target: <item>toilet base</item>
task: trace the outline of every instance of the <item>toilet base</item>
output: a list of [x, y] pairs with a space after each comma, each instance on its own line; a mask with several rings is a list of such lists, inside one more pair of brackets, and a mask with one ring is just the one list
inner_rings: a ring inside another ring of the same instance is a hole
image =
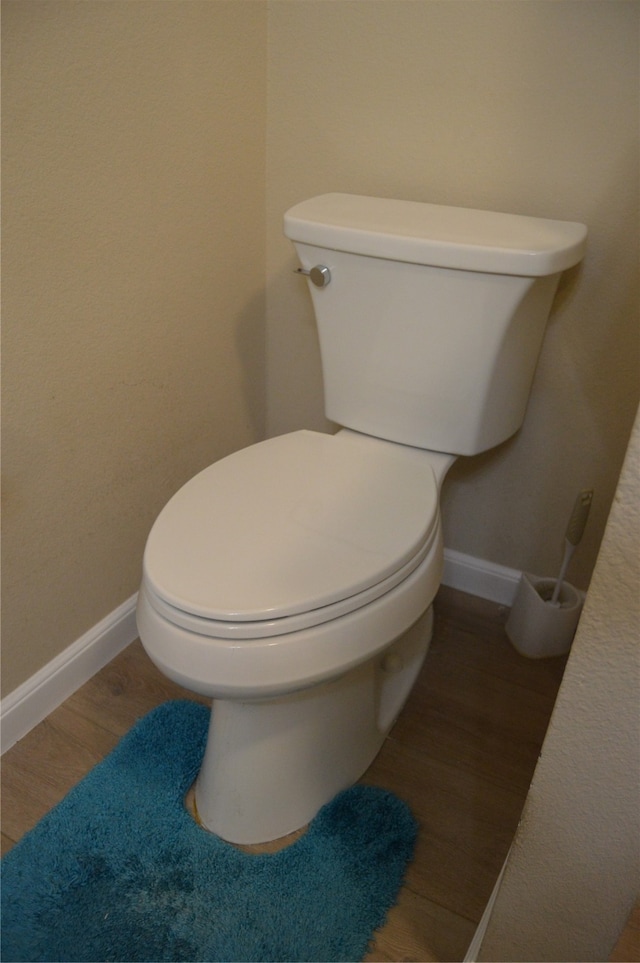
[[371, 764], [402, 708], [423, 663], [431, 639], [433, 618], [431, 606], [411, 629], [379, 655], [334, 680], [279, 698], [261, 701], [214, 700], [206, 750], [195, 791], [198, 816], [204, 826], [229, 842], [240, 844], [266, 842], [291, 833], [308, 823], [322, 806], [337, 793], [353, 784]]

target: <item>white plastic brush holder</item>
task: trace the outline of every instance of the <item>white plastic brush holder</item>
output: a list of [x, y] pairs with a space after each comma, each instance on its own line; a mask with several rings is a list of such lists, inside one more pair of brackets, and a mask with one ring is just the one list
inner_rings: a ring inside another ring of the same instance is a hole
[[557, 604], [553, 605], [551, 601], [556, 585], [557, 579], [541, 578], [523, 572], [515, 599], [506, 623], [506, 631], [513, 645], [521, 655], [531, 658], [542, 658], [563, 655], [570, 649], [580, 616], [583, 604], [583, 595], [567, 582], [562, 583]]

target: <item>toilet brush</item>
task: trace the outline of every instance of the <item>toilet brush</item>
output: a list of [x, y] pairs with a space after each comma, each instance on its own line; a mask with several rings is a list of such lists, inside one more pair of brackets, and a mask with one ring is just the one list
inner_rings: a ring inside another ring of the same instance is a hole
[[593, 489], [585, 489], [578, 493], [565, 535], [565, 546], [564, 555], [559, 575], [550, 601], [550, 605], [559, 606], [558, 601], [568, 566], [575, 550], [583, 535], [588, 517], [593, 497]]

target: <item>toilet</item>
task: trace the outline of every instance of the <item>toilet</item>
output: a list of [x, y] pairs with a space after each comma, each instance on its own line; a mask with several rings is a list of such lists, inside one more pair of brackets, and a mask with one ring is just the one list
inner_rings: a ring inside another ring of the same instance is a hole
[[333, 435], [303, 429], [255, 444], [211, 465], [184, 485], [159, 514], [147, 541], [137, 608], [138, 633], [149, 657], [168, 678], [213, 701], [205, 756], [194, 788], [199, 822], [230, 843], [247, 844], [277, 839], [306, 825], [324, 803], [356, 781], [372, 762], [410, 693], [431, 641], [433, 600], [442, 578], [443, 548], [439, 504], [441, 485], [454, 459], [492, 449], [515, 433], [522, 423], [544, 331], [560, 275], [583, 258], [587, 230], [582, 224], [334, 192], [300, 202], [284, 214], [284, 232], [296, 248], [302, 284], [308, 284], [318, 325], [327, 417], [339, 427]]

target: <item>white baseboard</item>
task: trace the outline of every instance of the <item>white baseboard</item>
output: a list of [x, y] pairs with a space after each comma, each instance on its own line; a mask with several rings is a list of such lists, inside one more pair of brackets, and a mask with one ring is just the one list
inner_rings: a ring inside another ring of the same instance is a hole
[[[0, 711], [1, 739], [0, 749], [2, 754], [24, 736], [137, 637], [135, 614], [137, 595], [134, 595], [15, 690], [2, 700]], [[512, 604], [520, 577], [520, 572], [452, 550], [445, 549], [443, 584], [508, 606]]]
[[520, 571], [477, 558], [446, 548], [444, 554], [445, 563], [442, 584], [479, 597], [510, 607], [513, 603], [521, 575]]
[[488, 902], [485, 907], [482, 917], [466, 953], [463, 963], [476, 963], [489, 923], [497, 897], [504, 874], [511, 849], [510, 848], [494, 887]]
[[135, 614], [137, 595], [134, 595], [88, 631], [19, 687], [2, 700], [0, 708], [1, 752], [5, 752], [55, 709], [137, 637]]

